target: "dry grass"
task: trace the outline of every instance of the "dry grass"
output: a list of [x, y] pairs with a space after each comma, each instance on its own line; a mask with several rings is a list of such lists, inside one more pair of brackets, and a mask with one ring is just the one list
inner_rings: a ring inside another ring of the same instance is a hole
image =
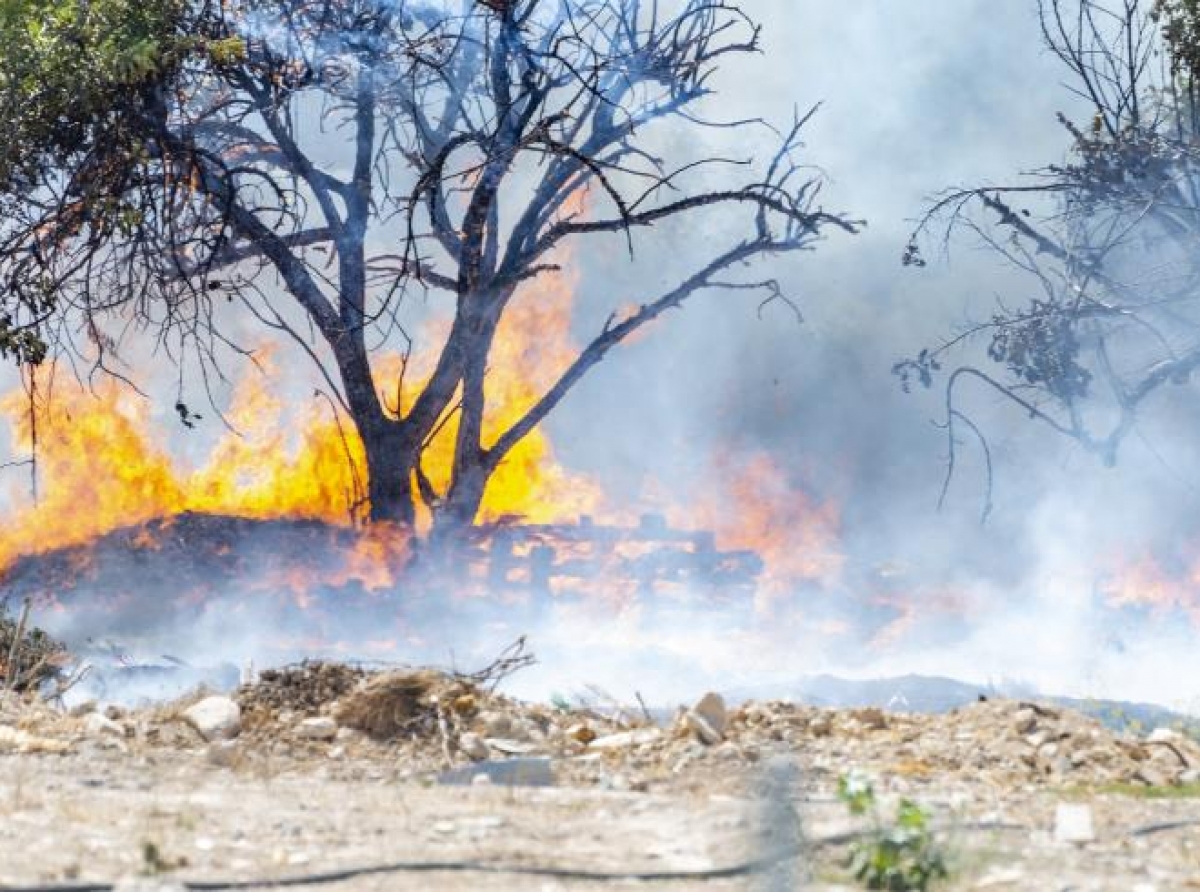
[[340, 724], [366, 733], [379, 740], [416, 732], [437, 721], [437, 703], [450, 701], [468, 692], [466, 685], [438, 671], [423, 669], [380, 673], [365, 682], [342, 699], [334, 715]]

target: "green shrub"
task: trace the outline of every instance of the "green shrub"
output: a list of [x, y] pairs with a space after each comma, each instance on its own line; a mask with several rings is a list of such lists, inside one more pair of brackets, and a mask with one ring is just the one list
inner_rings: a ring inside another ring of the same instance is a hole
[[926, 892], [933, 883], [948, 876], [944, 855], [930, 828], [928, 814], [918, 803], [902, 798], [893, 819], [886, 821], [881, 817], [873, 786], [864, 778], [854, 773], [840, 778], [838, 794], [854, 816], [870, 816], [872, 826], [869, 832], [851, 845], [848, 867], [853, 876], [868, 889], [892, 892]]

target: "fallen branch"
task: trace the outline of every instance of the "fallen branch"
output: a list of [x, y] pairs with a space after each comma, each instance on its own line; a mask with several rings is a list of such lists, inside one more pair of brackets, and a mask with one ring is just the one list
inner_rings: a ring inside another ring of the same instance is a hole
[[527, 650], [527, 640], [525, 636], [521, 636], [504, 650], [486, 667], [474, 673], [453, 672], [453, 677], [457, 680], [469, 683], [477, 687], [486, 688], [489, 694], [494, 693], [499, 684], [506, 678], [523, 669], [536, 664], [536, 657]]

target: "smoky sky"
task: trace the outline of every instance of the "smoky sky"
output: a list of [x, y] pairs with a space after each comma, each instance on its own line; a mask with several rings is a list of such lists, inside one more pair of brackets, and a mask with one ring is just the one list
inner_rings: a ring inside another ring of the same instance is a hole
[[[1111, 690], [1150, 696], [1163, 677], [1192, 662], [1189, 623], [1179, 615], [1138, 639], [1137, 621], [1095, 613], [1096, 594], [1108, 569], [1147, 552], [1183, 556], [1200, 535], [1199, 468], [1191, 445], [1200, 431], [1192, 388], [1173, 390], [1149, 408], [1112, 469], [990, 394], [968, 391], [964, 403], [987, 436], [995, 464], [992, 513], [981, 523], [987, 483], [979, 447], [966, 437], [944, 509], [936, 509], [947, 453], [941, 388], [904, 394], [890, 366], [986, 317], [998, 302], [1024, 300], [1035, 285], [969, 237], [925, 244], [928, 268], [903, 268], [899, 259], [916, 220], [936, 194], [954, 186], [1015, 183], [1023, 173], [1064, 160], [1071, 141], [1055, 116], [1086, 120], [1091, 111], [1068, 90], [1060, 63], [1043, 47], [1034, 3], [803, 4], [779, 0], [752, 4], [764, 25], [764, 55], [723, 75], [719, 107], [727, 118], [762, 117], [786, 124], [794, 109], [822, 103], [806, 130], [806, 161], [824, 172], [823, 205], [868, 221], [860, 235], [833, 234], [813, 252], [769, 265], [804, 316], [801, 324], [781, 305], [762, 312], [735, 294], [706, 294], [584, 384], [551, 425], [564, 459], [605, 473], [634, 493], [645, 476], [681, 480], [680, 489], [719, 485], [720, 468], [708, 463], [714, 441], [771, 454], [797, 485], [840, 504], [847, 571], [836, 597], [852, 603], [865, 596], [878, 566], [898, 566], [915, 591], [970, 591], [968, 627], [943, 623], [937, 649], [916, 646], [894, 668], [990, 673], [1081, 690]], [[682, 235], [674, 249], [684, 254], [709, 233]], [[595, 271], [605, 262], [585, 257], [584, 264]], [[770, 152], [769, 135], [756, 152]]]
[[[935, 392], [904, 395], [890, 371], [892, 363], [951, 333], [1003, 295], [1026, 286], [995, 258], [964, 241], [943, 258], [935, 247], [926, 270], [902, 269], [899, 258], [915, 220], [936, 193], [956, 185], [1014, 181], [1020, 172], [1062, 159], [1067, 142], [1054, 114], [1077, 111], [1055, 60], [1042, 50], [1033, 4], [958, 3], [922, 3], [919, 14], [897, 3], [832, 6], [780, 2], [752, 4], [764, 25], [764, 54], [723, 72], [713, 115], [788, 123], [794, 111], [822, 103], [806, 129], [804, 160], [824, 175], [822, 204], [868, 223], [860, 235], [831, 234], [814, 252], [768, 263], [751, 273], [777, 276], [803, 316], [802, 323], [782, 304], [757, 312], [757, 302], [730, 294], [706, 294], [595, 376], [555, 420], [555, 440], [582, 460], [609, 463], [633, 474], [695, 463], [688, 447], [722, 437], [791, 460], [799, 476], [864, 514], [847, 520], [886, 538], [916, 519], [927, 528], [943, 525], [932, 512], [940, 482], [945, 440], [929, 422], [941, 414]], [[966, 513], [978, 512], [982, 483], [968, 461], [950, 505], [961, 502]], [[990, 430], [1002, 461], [1011, 437], [1026, 438], [1022, 418], [1001, 416]], [[1063, 455], [1060, 445], [1042, 442], [1036, 462]], [[769, 155], [773, 137], [760, 129], [755, 155]], [[697, 234], [687, 233], [668, 249], [687, 253]], [[606, 436], [598, 437], [584, 419], [600, 420]], [[600, 268], [608, 261], [584, 255], [583, 264]], [[589, 273], [588, 289], [606, 289]], [[953, 528], [961, 528], [962, 517], [951, 510]], [[618, 286], [638, 290], [636, 279]]]
[[[1063, 159], [1070, 142], [1055, 113], [1081, 119], [1090, 113], [1063, 85], [1064, 71], [1042, 44], [1032, 0], [923, 0], [919, 3], [746, 0], [745, 8], [763, 23], [763, 53], [724, 66], [705, 110], [713, 120], [761, 119], [785, 127], [795, 113], [822, 104], [805, 129], [804, 161], [823, 178], [822, 205], [868, 224], [858, 236], [832, 231], [813, 251], [766, 261], [743, 273], [746, 280], [776, 277], [798, 310], [730, 292], [706, 292], [610, 357], [577, 387], [547, 424], [560, 461], [599, 479], [615, 500], [637, 500], [655, 483], [681, 496], [720, 483], [716, 454], [769, 454], [796, 487], [838, 503], [850, 581], [876, 563], [900, 564], [924, 586], [974, 586], [996, 633], [990, 638], [965, 634], [957, 644], [960, 670], [975, 656], [987, 672], [1038, 678], [1038, 666], [1088, 665], [1077, 690], [1113, 681], [1092, 671], [1092, 640], [1077, 640], [1080, 602], [1091, 596], [1095, 570], [1107, 557], [1152, 546], [1169, 550], [1200, 534], [1200, 462], [1192, 456], [1200, 424], [1193, 391], [1173, 393], [1154, 405], [1115, 468], [1107, 468], [985, 393], [970, 402], [996, 458], [994, 508], [987, 524], [979, 523], [985, 482], [977, 448], [964, 441], [962, 463], [943, 512], [935, 509], [947, 457], [939, 389], [904, 394], [891, 365], [979, 318], [998, 300], [1020, 297], [1031, 285], [970, 239], [954, 240], [947, 255], [927, 245], [928, 268], [902, 268], [900, 260], [909, 232], [933, 195], [952, 186], [1014, 182], [1022, 172]], [[633, 263], [618, 238], [573, 253], [580, 277], [575, 332], [581, 341], [601, 326], [612, 307], [651, 298], [711, 246], [737, 233], [735, 220], [717, 217], [637, 238]], [[676, 129], [658, 134], [663, 151], [705, 149], [768, 161], [776, 139], [766, 126], [737, 130]], [[154, 413], [170, 421], [173, 393]]]

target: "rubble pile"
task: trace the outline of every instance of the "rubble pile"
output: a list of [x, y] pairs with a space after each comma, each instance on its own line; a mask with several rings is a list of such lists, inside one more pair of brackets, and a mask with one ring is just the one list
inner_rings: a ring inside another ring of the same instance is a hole
[[329, 663], [312, 663], [266, 672], [231, 696], [199, 695], [168, 707], [130, 711], [87, 703], [67, 712], [11, 696], [0, 705], [0, 751], [57, 752], [76, 747], [205, 749], [217, 765], [261, 757], [399, 766], [403, 775], [434, 778], [454, 776], [459, 783], [506, 776], [503, 765], [520, 762], [523, 773], [537, 760], [536, 774], [560, 784], [635, 790], [737, 790], [764, 760], [782, 755], [795, 761], [812, 787], [828, 787], [850, 769], [869, 773], [900, 789], [985, 785], [998, 790], [1192, 786], [1200, 784], [1200, 742], [1181, 730], [1115, 731], [1078, 712], [1037, 703], [1004, 700], [982, 701], [942, 715], [894, 713], [875, 708], [827, 709], [779, 701], [751, 702], [731, 708], [714, 692], [658, 722], [644, 710], [523, 703], [492, 691], [480, 679], [426, 669], [375, 671]]
[[732, 718], [730, 737], [740, 745], [761, 747], [773, 741], [796, 749], [813, 770], [830, 773], [844, 772], [847, 762], [887, 776], [906, 778], [915, 783], [966, 779], [1005, 789], [1016, 786], [1091, 787], [1128, 784], [1154, 787], [1200, 783], [1200, 743], [1182, 731], [1162, 727], [1145, 734], [1113, 731], [1095, 719], [1074, 711], [1031, 702], [996, 700], [976, 703], [942, 715], [888, 713], [878, 709], [824, 710], [783, 703], [749, 703]]
[[366, 670], [345, 664], [310, 660], [299, 665], [261, 671], [254, 683], [242, 685], [234, 698], [242, 711], [244, 727], [250, 730], [274, 728], [294, 716], [315, 717], [325, 712], [341, 697], [348, 693], [366, 677]]
[[[779, 701], [752, 702], [730, 709], [718, 694], [709, 693], [667, 722], [654, 722], [646, 712], [619, 708], [567, 708], [525, 703], [485, 691], [467, 679], [426, 670], [342, 675], [334, 685], [323, 680], [336, 669], [318, 665], [267, 676], [238, 695], [245, 711], [272, 703], [271, 722], [246, 725], [290, 748], [338, 743], [337, 752], [352, 755], [399, 748], [414, 771], [435, 771], [466, 764], [538, 757], [551, 759], [560, 782], [610, 785], [638, 790], [678, 785], [692, 778], [709, 786], [725, 777], [735, 787], [750, 767], [775, 754], [795, 757], [814, 782], [833, 781], [852, 766], [912, 786], [960, 780], [1003, 788], [1194, 785], [1200, 782], [1200, 743], [1182, 731], [1160, 727], [1147, 734], [1115, 731], [1078, 712], [1037, 703], [1004, 700], [984, 701], [941, 715], [894, 713], [875, 708], [827, 709]], [[281, 688], [306, 692], [281, 699], [277, 691]], [[313, 692], [329, 691], [325, 703]]]

